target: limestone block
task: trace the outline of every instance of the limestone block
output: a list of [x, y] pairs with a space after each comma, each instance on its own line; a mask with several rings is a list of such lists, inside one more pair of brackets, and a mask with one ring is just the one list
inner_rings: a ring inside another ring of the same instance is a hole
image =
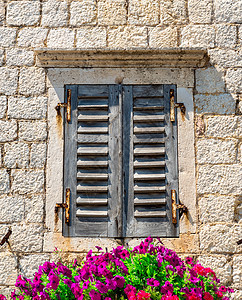
[[7, 106], [7, 100], [6, 96], [0, 96], [0, 119], [5, 118], [6, 114]]
[[14, 45], [16, 36], [16, 29], [12, 28], [2, 27], [0, 29], [0, 47], [9, 47], [13, 45]]
[[160, 9], [161, 23], [165, 25], [178, 24], [186, 24], [187, 22], [187, 5], [186, 0], [160, 0]]
[[216, 28], [216, 43], [218, 47], [223, 48], [228, 48], [233, 47], [236, 45], [237, 33], [236, 26], [231, 25], [219, 24]]
[[242, 91], [242, 69], [240, 68], [236, 69], [230, 69], [227, 71], [225, 79], [226, 79], [227, 89], [228, 87], [229, 92], [234, 93], [241, 93]]
[[5, 18], [5, 7], [4, 0], [1, 0], [0, 3], [0, 25], [3, 25]]
[[211, 165], [200, 166], [198, 172], [197, 188], [197, 192], [200, 194], [208, 193], [212, 194], [216, 193], [225, 194], [235, 194], [239, 195], [242, 191], [242, 184], [241, 186], [242, 178], [242, 165], [236, 164], [232, 165], [215, 165], [209, 166]]
[[33, 223], [39, 223], [43, 222], [44, 206], [43, 196], [41, 195], [35, 195], [25, 199], [25, 218], [26, 222]]
[[34, 273], [38, 271], [40, 265], [43, 265], [44, 262], [49, 260], [50, 259], [49, 254], [32, 254], [30, 255], [29, 255], [21, 257], [19, 266], [21, 274], [25, 277], [30, 278], [32, 279], [34, 274]]
[[39, 97], [9, 97], [8, 104], [8, 117], [18, 119], [42, 119], [46, 117], [47, 107], [47, 97], [41, 96], [37, 96]]
[[6, 64], [10, 66], [32, 66], [34, 63], [34, 52], [32, 51], [22, 49], [14, 48], [9, 50], [6, 53]]
[[17, 277], [17, 262], [16, 258], [13, 254], [7, 253], [0, 253], [0, 284], [3, 285], [14, 285]]
[[235, 290], [234, 288], [235, 292], [231, 294], [230, 299], [233, 300], [238, 300], [242, 299], [242, 290], [239, 290], [235, 288]]
[[42, 26], [51, 27], [58, 27], [65, 26], [67, 25], [68, 17], [67, 3], [66, 1], [52, 0], [48, 0], [43, 2], [42, 15]]
[[241, 59], [242, 55], [242, 51], [240, 50], [227, 50], [213, 49], [209, 51], [208, 51], [210, 59], [210, 61], [213, 65], [217, 65], [220, 69], [232, 67], [242, 67], [242, 61]]
[[204, 117], [201, 115], [197, 115], [195, 118], [195, 133], [196, 137], [203, 137], [205, 132], [205, 126]]
[[4, 58], [4, 50], [2, 49], [0, 49], [0, 66], [4, 65], [3, 64]]
[[233, 1], [229, 0], [215, 0], [214, 6], [215, 12], [215, 18], [216, 22], [231, 23], [241, 23], [242, 21], [242, 13], [241, 15], [242, 7], [242, 0]]
[[100, 0], [102, 1], [98, 1], [98, 24], [101, 25], [122, 25], [126, 24], [127, 19], [126, 14], [127, 16], [127, 5], [125, 0]]
[[236, 242], [241, 239], [242, 233], [242, 225], [224, 224], [217, 224], [215, 225], [202, 225], [200, 232], [200, 243], [201, 251], [205, 251], [213, 253], [235, 253], [239, 251], [239, 247]]
[[83, 27], [77, 30], [76, 43], [77, 48], [102, 48], [106, 47], [106, 28], [104, 27]]
[[6, 142], [15, 140], [17, 137], [17, 122], [14, 120], [8, 121], [0, 120], [0, 142]]
[[47, 47], [52, 48], [73, 48], [74, 46], [74, 32], [72, 29], [64, 28], [59, 28], [57, 29], [51, 29], [48, 35], [47, 42]]
[[241, 45], [242, 43], [242, 25], [240, 25], [238, 29], [238, 41]]
[[9, 192], [10, 188], [10, 186], [9, 175], [5, 169], [0, 169], [0, 193], [3, 194], [7, 194]]
[[31, 145], [30, 160], [30, 166], [33, 168], [43, 168], [45, 164], [46, 160], [46, 145], [45, 143], [41, 143], [39, 144], [33, 144]]
[[121, 26], [114, 28], [110, 28], [108, 32], [108, 46], [111, 48], [140, 48], [147, 47], [147, 29], [142, 27], [127, 26], [123, 27]]
[[177, 47], [178, 45], [178, 35], [177, 28], [175, 27], [169, 27], [165, 28], [159, 27], [153, 27], [155, 28], [150, 28], [149, 33], [149, 44], [151, 48], [168, 48]]
[[29, 145], [21, 142], [15, 142], [13, 143], [6, 143], [4, 146], [5, 154], [4, 159], [4, 163], [5, 167], [10, 168], [24, 168], [28, 167], [29, 163]]
[[12, 175], [13, 179], [12, 186], [12, 191], [20, 194], [33, 193], [39, 193], [43, 192], [44, 182], [44, 172], [41, 170], [32, 171], [20, 170], [12, 170]]
[[73, 1], [70, 6], [70, 24], [75, 26], [86, 25], [95, 25], [97, 22], [96, 18], [97, 16], [96, 0], [82, 0], [80, 1]]
[[159, 0], [131, 0], [129, 1], [128, 12], [128, 18], [129, 24], [136, 25], [157, 25], [159, 22]]
[[24, 28], [20, 30], [17, 40], [18, 46], [23, 47], [42, 47], [44, 46], [44, 42], [47, 36], [48, 29], [42, 28], [37, 28], [39, 27], [35, 28]]
[[233, 114], [235, 113], [236, 101], [231, 95], [232, 94], [209, 95], [202, 94], [198, 94], [194, 96], [195, 100], [195, 104], [196, 112], [200, 114], [214, 114]]
[[230, 163], [234, 163], [236, 162], [237, 150], [237, 141], [235, 140], [227, 140], [207, 139], [199, 139], [197, 142], [197, 163], [200, 164], [209, 164]]
[[208, 68], [206, 69], [197, 69], [195, 74], [196, 76], [196, 89], [198, 93], [206, 93], [204, 94], [211, 93], [224, 93], [225, 89], [225, 85], [223, 80], [222, 77], [222, 73], [218, 72], [215, 68]]
[[45, 90], [45, 73], [44, 69], [40, 68], [31, 67], [29, 68], [23, 68], [20, 70], [19, 87], [19, 92], [24, 95], [37, 95], [43, 93]]
[[232, 273], [233, 279], [233, 285], [237, 285], [235, 286], [240, 287], [242, 286], [242, 255], [237, 255], [233, 257], [233, 275]]
[[23, 141], [44, 141], [47, 137], [47, 130], [46, 123], [41, 121], [31, 122], [27, 122], [21, 121], [23, 122], [19, 122], [19, 139]]
[[227, 284], [231, 283], [231, 275], [232, 269], [230, 264], [228, 261], [226, 256], [218, 255], [220, 256], [207, 256], [203, 255], [198, 257], [198, 262], [205, 267], [210, 268], [215, 271], [217, 278], [219, 278], [221, 280], [221, 284]]
[[10, 238], [10, 242], [12, 246], [13, 251], [26, 252], [41, 252], [42, 250], [43, 238], [43, 227], [39, 224], [30, 224], [28, 225], [25, 224], [21, 225], [16, 225], [12, 226], [12, 234]]
[[29, 26], [31, 25], [35, 25], [39, 23], [40, 13], [40, 2], [36, 0], [32, 1], [13, 1], [8, 4], [7, 9], [7, 13], [6, 20], [8, 25], [21, 26], [25, 25]]
[[211, 23], [212, 11], [212, 0], [188, 0], [188, 9], [189, 21], [193, 23]]
[[81, 264], [84, 260], [86, 256], [84, 253], [78, 253], [78, 255], [75, 254], [77, 253], [64, 252], [60, 250], [62, 249], [57, 249], [61, 251], [56, 252], [52, 252], [51, 254], [51, 258], [50, 260], [55, 262], [56, 263], [60, 262], [60, 261], [64, 263], [65, 264], [71, 265], [72, 264], [75, 262], [76, 259], [77, 263], [78, 264], [82, 265]]
[[235, 197], [229, 196], [219, 195], [221, 196], [213, 195], [209, 195], [205, 197], [204, 197], [199, 200], [200, 220], [203, 223], [225, 222], [233, 222], [234, 220], [235, 203], [236, 201]]
[[190, 47], [195, 48], [199, 47], [206, 48], [213, 48], [215, 45], [215, 31], [213, 27], [208, 25], [190, 25], [181, 29], [181, 47]]
[[240, 130], [239, 125], [239, 118], [236, 116], [215, 116], [213, 117], [208, 117], [207, 120], [206, 136], [211, 137], [227, 138], [230, 137], [238, 137], [239, 135]]
[[0, 196], [0, 203], [1, 207], [0, 214], [1, 222], [11, 223], [12, 222], [19, 222], [23, 220], [24, 216], [24, 197], [22, 196], [17, 195], [13, 196], [9, 196], [3, 195], [4, 196]]
[[0, 70], [0, 93], [7, 95], [11, 95], [16, 93], [18, 80], [18, 70], [16, 69], [11, 69], [7, 67], [1, 67]]

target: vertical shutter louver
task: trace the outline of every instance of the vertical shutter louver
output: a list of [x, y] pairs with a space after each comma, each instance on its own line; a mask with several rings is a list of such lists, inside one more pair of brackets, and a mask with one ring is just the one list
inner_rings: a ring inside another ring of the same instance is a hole
[[143, 237], [150, 235], [155, 236], [177, 236], [177, 230], [172, 223], [170, 193], [172, 188], [177, 191], [178, 186], [177, 173], [177, 142], [176, 123], [172, 124], [169, 119], [169, 94], [171, 88], [175, 90], [175, 86], [169, 85], [76, 85], [65, 87], [72, 90], [72, 115], [71, 122], [65, 125], [65, 146], [64, 187], [71, 189], [71, 219], [70, 226], [64, 225], [64, 236]]

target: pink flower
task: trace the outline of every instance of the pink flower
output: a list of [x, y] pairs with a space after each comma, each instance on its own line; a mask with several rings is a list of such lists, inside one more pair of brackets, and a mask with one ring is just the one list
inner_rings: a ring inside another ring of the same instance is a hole
[[138, 292], [137, 296], [137, 300], [149, 300], [150, 298], [150, 293], [148, 293], [146, 292], [142, 290]]
[[89, 295], [91, 299], [92, 300], [101, 300], [101, 296], [100, 293], [94, 290], [91, 290], [89, 293]]
[[204, 300], [214, 300], [213, 296], [209, 293], [207, 292], [205, 292], [204, 295]]
[[0, 300], [6, 300], [6, 297], [4, 295], [0, 294]]

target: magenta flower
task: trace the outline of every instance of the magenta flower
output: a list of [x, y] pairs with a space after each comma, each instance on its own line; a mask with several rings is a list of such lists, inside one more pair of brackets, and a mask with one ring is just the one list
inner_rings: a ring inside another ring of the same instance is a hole
[[96, 285], [97, 288], [101, 294], [104, 294], [108, 292], [108, 289], [106, 285], [99, 281], [98, 281]]
[[52, 270], [49, 274], [49, 278], [50, 282], [48, 283], [46, 287], [51, 289], [56, 290], [58, 287], [60, 279], [59, 278]]
[[118, 275], [114, 277], [115, 282], [116, 281], [118, 289], [119, 288], [123, 288], [125, 282], [125, 278], [121, 276]]
[[149, 278], [148, 280], [147, 278], [147, 285], [151, 286], [152, 287], [158, 287], [160, 285], [159, 281], [153, 278]]
[[91, 290], [89, 293], [89, 295], [91, 299], [92, 300], [101, 300], [101, 296], [100, 293], [94, 290]]

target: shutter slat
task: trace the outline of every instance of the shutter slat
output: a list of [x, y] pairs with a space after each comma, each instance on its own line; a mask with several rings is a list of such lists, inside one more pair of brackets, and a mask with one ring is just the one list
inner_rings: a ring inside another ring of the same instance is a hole
[[165, 148], [160, 148], [156, 147], [154, 148], [140, 148], [134, 149], [134, 154], [137, 155], [162, 155], [166, 153]]
[[159, 111], [164, 109], [164, 106], [156, 106], [148, 105], [150, 106], [140, 107], [133, 107], [134, 111], [138, 111], [142, 110], [143, 112], [144, 108], [146, 110], [150, 110]]
[[108, 118], [110, 118], [106, 115], [95, 115], [91, 116], [83, 115], [79, 115], [78, 117], [78, 121], [87, 122], [99, 122], [108, 121]]
[[96, 211], [93, 209], [89, 211], [87, 210], [88, 211], [80, 210], [78, 209], [76, 212], [76, 216], [79, 217], [88, 217], [97, 218], [95, 217], [100, 218], [107, 217], [108, 215], [107, 211]]
[[145, 128], [134, 127], [134, 133], [162, 133], [166, 130], [165, 129], [164, 127], [160, 127], [156, 126], [158, 127], [143, 127]]
[[148, 211], [142, 212], [135, 211], [134, 216], [137, 218], [165, 218], [167, 215], [165, 211], [155, 212]]
[[101, 167], [104, 168], [102, 167], [107, 167], [108, 165], [108, 161], [77, 161], [77, 166], [79, 167], [83, 167], [84, 169], [96, 167], [95, 168]]
[[164, 192], [166, 191], [166, 187], [165, 186], [157, 187], [148, 187], [150, 186], [144, 187], [139, 187], [135, 186], [134, 188], [134, 192], [137, 193], [157, 193]]
[[160, 180], [164, 180], [166, 177], [166, 175], [164, 174], [145, 174], [147, 175], [141, 174], [134, 174], [134, 178], [135, 180], [146, 181]]
[[134, 200], [134, 204], [137, 205], [154, 205], [158, 206], [161, 205], [165, 205], [167, 201], [165, 200], [167, 199], [145, 199], [135, 198]]
[[107, 205], [108, 201], [107, 199], [90, 198], [86, 199], [77, 198], [77, 201], [76, 202], [78, 206], [102, 206]]
[[155, 161], [141, 162], [135, 161], [134, 163], [134, 167], [137, 168], [160, 168], [165, 167], [165, 161]]
[[108, 133], [108, 127], [79, 127], [77, 131], [77, 133], [101, 133], [99, 134], [104, 133]]
[[147, 116], [134, 116], [134, 122], [157, 122], [164, 121], [164, 116], [155, 116], [157, 115], [152, 116], [148, 115], [149, 116], [145, 115]]
[[99, 144], [103, 144], [108, 142], [108, 135], [100, 134], [78, 134], [78, 143], [87, 144], [91, 144], [95, 143]]
[[92, 147], [94, 148], [90, 147], [86, 147], [84, 148], [78, 148], [77, 153], [79, 155], [85, 155], [87, 156], [91, 155], [89, 156], [96, 155], [107, 155], [108, 153], [108, 147], [102, 147], [98, 148]]
[[77, 188], [77, 192], [90, 193], [104, 193], [108, 191], [108, 187], [106, 186], [82, 186], [78, 185]]
[[77, 173], [77, 179], [80, 180], [86, 181], [95, 180], [107, 180], [108, 178], [108, 174], [95, 174]]

